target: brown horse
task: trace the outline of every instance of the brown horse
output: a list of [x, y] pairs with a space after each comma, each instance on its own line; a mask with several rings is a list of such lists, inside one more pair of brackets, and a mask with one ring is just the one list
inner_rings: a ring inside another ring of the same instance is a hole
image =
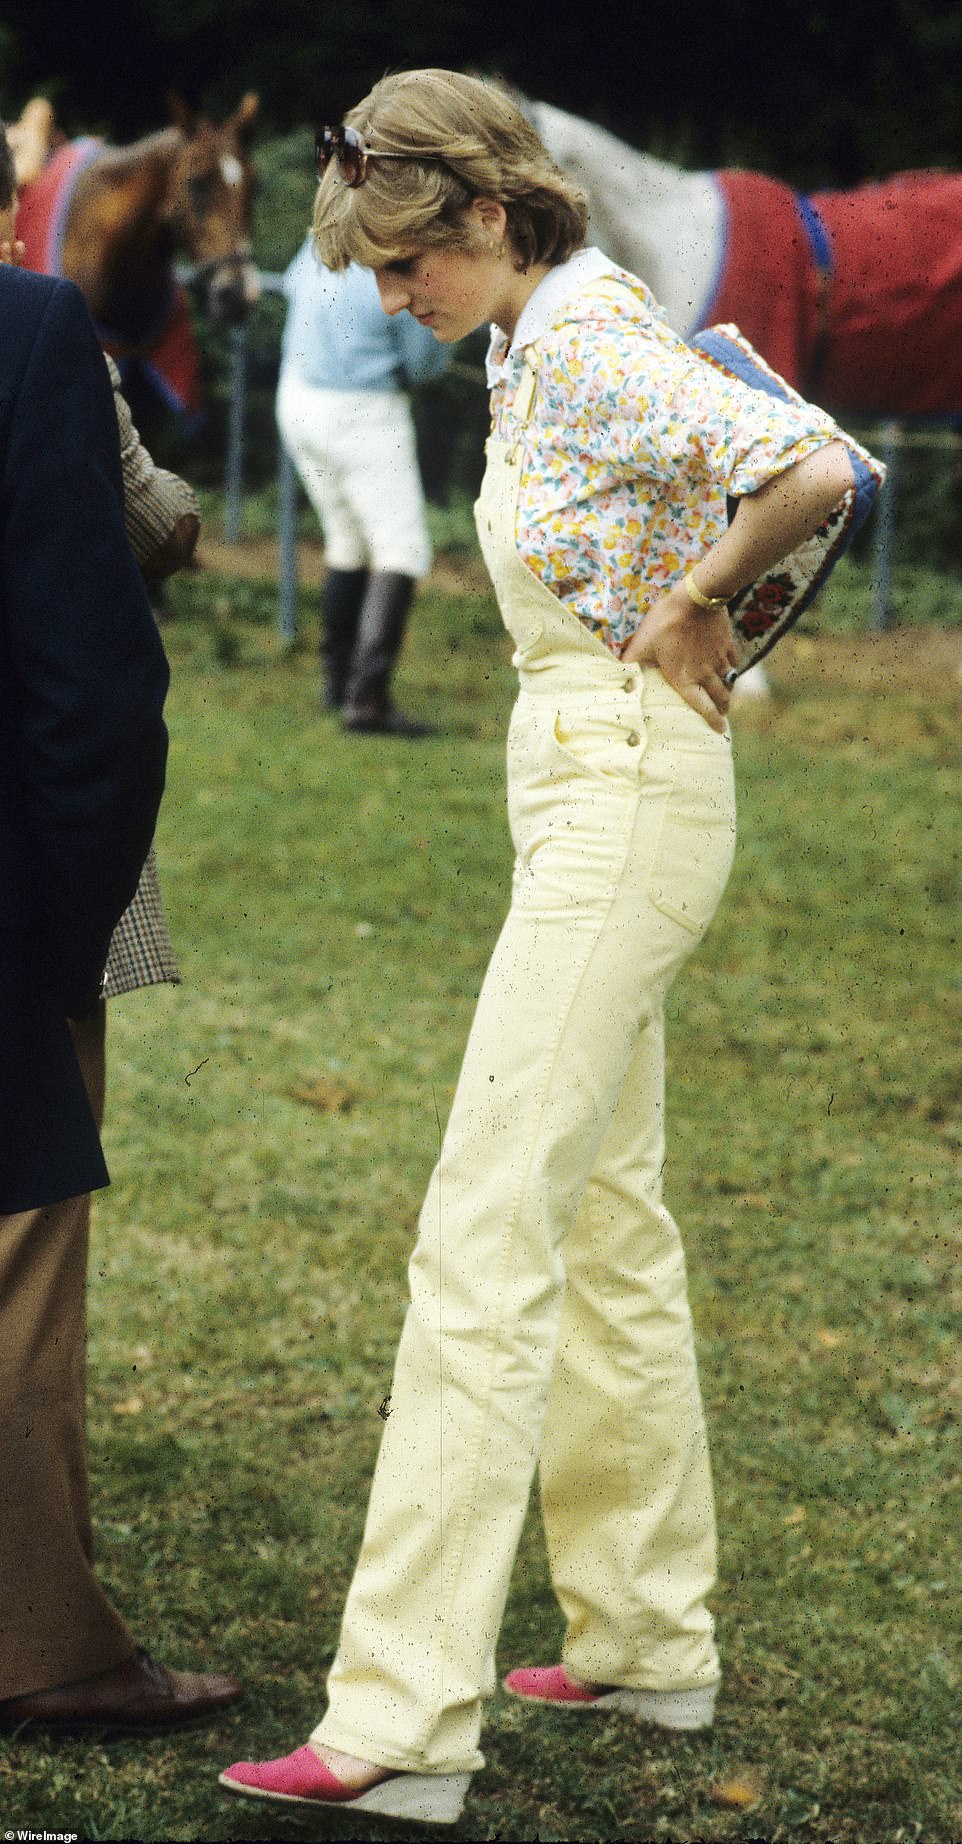
[[118, 360], [139, 397], [146, 381], [171, 405], [190, 414], [199, 404], [197, 360], [183, 294], [172, 269], [178, 252], [190, 259], [193, 283], [208, 314], [222, 324], [238, 324], [258, 294], [257, 274], [251, 257], [250, 222], [255, 183], [249, 148], [259, 99], [249, 93], [232, 116], [219, 126], [173, 102], [174, 125], [124, 148], [112, 148], [94, 140], [66, 142], [49, 129], [49, 156], [21, 189], [16, 233], [25, 241], [27, 267], [72, 278], [82, 289], [105, 346]]

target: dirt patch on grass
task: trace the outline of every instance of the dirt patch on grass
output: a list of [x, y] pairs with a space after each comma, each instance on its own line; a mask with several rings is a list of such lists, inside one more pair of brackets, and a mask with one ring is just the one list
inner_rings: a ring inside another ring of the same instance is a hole
[[765, 665], [774, 686], [789, 691], [816, 689], [828, 691], [842, 686], [851, 691], [885, 694], [912, 692], [930, 696], [939, 703], [962, 701], [962, 629], [941, 629], [930, 627], [909, 627], [841, 636], [830, 635], [790, 634], [780, 642]]
[[[222, 537], [203, 535], [198, 545], [197, 561], [200, 568], [216, 573], [252, 581], [276, 580], [280, 569], [279, 546], [275, 539], [268, 537], [244, 537], [229, 545]], [[298, 577], [300, 582], [319, 585], [323, 574], [323, 552], [320, 545], [299, 540], [297, 548]]]
[[[231, 546], [220, 537], [203, 537], [197, 550], [200, 567], [216, 573], [252, 581], [277, 580], [280, 570], [280, 556], [278, 542], [270, 537], [243, 538]], [[455, 593], [460, 589], [476, 592], [487, 587], [488, 579], [480, 559], [466, 554], [463, 558], [446, 556], [437, 559], [428, 582], [446, 593]], [[297, 572], [299, 585], [319, 588], [324, 576], [324, 553], [319, 542], [299, 538], [297, 548]]]
[[[838, 689], [876, 694], [921, 693], [943, 706], [962, 704], [962, 628], [910, 627], [842, 636], [802, 632], [785, 636], [764, 665], [773, 686], [787, 694]], [[272, 537], [246, 537], [229, 546], [220, 536], [203, 537], [197, 558], [202, 569], [251, 581], [270, 581], [279, 578], [279, 546]], [[446, 594], [484, 592], [488, 580], [479, 557], [440, 556], [433, 565], [429, 583]], [[299, 539], [297, 550], [298, 583], [303, 587], [319, 588], [324, 577], [324, 550], [318, 541]]]

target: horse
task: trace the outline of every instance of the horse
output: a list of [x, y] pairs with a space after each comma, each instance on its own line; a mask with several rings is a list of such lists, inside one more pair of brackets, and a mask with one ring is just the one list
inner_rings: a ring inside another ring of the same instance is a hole
[[799, 193], [782, 181], [743, 170], [687, 171], [635, 149], [600, 127], [546, 103], [518, 100], [558, 165], [584, 188], [589, 200], [591, 238], [613, 259], [648, 283], [675, 331], [687, 339], [707, 325], [733, 321], [773, 368], [792, 386], [841, 418], [962, 417], [962, 175], [927, 170], [906, 172], [855, 187]]
[[[31, 102], [10, 137], [26, 164], [17, 216], [17, 234], [26, 244], [26, 267], [74, 280], [84, 293], [105, 349], [115, 358], [140, 420], [154, 423], [145, 386], [190, 423], [200, 410], [199, 362], [185, 294], [172, 266], [179, 251], [194, 264], [192, 281], [209, 316], [221, 325], [239, 324], [259, 294], [258, 276], [251, 257], [250, 221], [255, 182], [249, 149], [260, 102], [254, 93], [246, 94], [234, 114], [218, 126], [172, 98], [172, 125], [120, 149], [89, 137], [68, 142], [56, 133], [52, 113]], [[46, 133], [47, 145], [37, 158], [36, 133]]]

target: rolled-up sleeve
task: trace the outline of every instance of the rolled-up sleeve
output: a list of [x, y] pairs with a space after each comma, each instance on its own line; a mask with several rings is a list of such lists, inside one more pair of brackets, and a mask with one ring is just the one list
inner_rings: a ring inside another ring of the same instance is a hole
[[607, 466], [615, 479], [637, 475], [676, 487], [686, 474], [694, 484], [706, 483], [739, 498], [838, 437], [833, 420], [811, 404], [781, 400], [724, 375], [718, 368], [627, 318], [600, 333], [592, 325], [573, 327], [566, 352], [551, 372], [559, 417], [576, 417], [584, 432], [585, 447], [595, 465]]
[[686, 369], [670, 402], [669, 412], [687, 427], [690, 464], [696, 466], [700, 462], [706, 476], [724, 484], [728, 494], [738, 498], [758, 490], [766, 482], [839, 436], [832, 420], [812, 405], [783, 401], [721, 374], [714, 366], [699, 360]]

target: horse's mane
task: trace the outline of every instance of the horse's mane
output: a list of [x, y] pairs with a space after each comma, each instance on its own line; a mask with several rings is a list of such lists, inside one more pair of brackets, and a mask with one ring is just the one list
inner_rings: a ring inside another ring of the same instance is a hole
[[155, 131], [133, 143], [118, 148], [103, 142], [97, 158], [98, 171], [104, 176], [122, 179], [132, 170], [156, 156], [162, 157], [165, 161], [173, 157], [182, 148], [185, 138], [181, 130], [175, 126]]

